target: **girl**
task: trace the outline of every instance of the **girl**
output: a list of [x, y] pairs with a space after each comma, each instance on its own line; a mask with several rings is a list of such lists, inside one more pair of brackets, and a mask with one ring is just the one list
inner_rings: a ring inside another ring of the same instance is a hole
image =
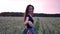
[[28, 34], [26, 33], [30, 34], [34, 34], [34, 21], [32, 17], [33, 16], [34, 6], [30, 5], [28, 5], [25, 12], [24, 17], [24, 23], [26, 26], [25, 31], [24, 29], [24, 34]]

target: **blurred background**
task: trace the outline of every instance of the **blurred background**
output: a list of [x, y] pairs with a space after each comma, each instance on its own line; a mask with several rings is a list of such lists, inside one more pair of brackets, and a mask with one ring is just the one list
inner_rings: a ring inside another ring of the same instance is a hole
[[0, 0], [0, 34], [22, 34], [25, 27], [23, 20], [24, 16], [23, 18], [25, 10], [28, 4], [29, 5], [30, 4], [34, 6], [35, 10], [34, 8], [34, 16], [33, 14], [34, 23], [36, 34], [60, 34], [60, 0]]

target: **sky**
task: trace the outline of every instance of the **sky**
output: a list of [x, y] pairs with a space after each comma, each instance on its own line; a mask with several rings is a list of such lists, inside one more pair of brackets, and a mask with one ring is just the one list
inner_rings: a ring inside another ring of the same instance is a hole
[[27, 5], [29, 5], [30, 4], [34, 6], [34, 13], [41, 13], [54, 14], [60, 14], [60, 0], [0, 0], [0, 13], [3, 12], [25, 12]]

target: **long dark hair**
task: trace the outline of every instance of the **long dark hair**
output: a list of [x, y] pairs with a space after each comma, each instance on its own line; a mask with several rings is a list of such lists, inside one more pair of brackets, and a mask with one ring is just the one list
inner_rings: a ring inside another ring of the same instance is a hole
[[27, 14], [28, 16], [29, 11], [28, 11], [30, 6], [31, 6], [34, 11], [34, 6], [31, 5], [28, 5], [24, 14], [24, 23], [26, 19]]

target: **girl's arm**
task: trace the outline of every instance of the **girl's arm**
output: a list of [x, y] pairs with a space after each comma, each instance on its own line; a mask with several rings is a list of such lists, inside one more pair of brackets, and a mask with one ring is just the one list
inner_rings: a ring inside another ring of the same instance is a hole
[[28, 22], [29, 17], [26, 17], [26, 19], [24, 23], [25, 24], [29, 23]]
[[30, 21], [28, 21], [29, 17], [26, 17], [26, 20], [24, 24], [28, 24], [27, 23], [32, 27], [34, 27], [33, 23]]
[[30, 21], [29, 20], [29, 25], [34, 28], [34, 24]]

